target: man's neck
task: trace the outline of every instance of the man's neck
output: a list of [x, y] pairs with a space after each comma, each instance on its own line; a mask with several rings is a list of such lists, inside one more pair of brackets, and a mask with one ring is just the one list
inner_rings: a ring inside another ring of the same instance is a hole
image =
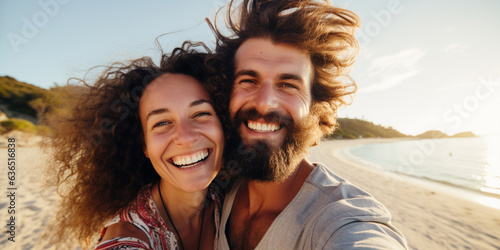
[[246, 189], [248, 197], [249, 213], [251, 215], [256, 213], [270, 211], [280, 212], [287, 206], [299, 191], [305, 181], [313, 169], [313, 167], [311, 163], [304, 159], [300, 163], [294, 172], [287, 179], [282, 182], [272, 182], [252, 181], [248, 181]]
[[249, 181], [243, 184], [238, 191], [232, 210], [229, 225], [226, 229], [230, 246], [235, 249], [254, 249], [258, 244], [276, 218], [288, 205], [294, 198], [313, 169], [312, 164], [303, 159], [292, 175], [282, 182], [269, 182]]

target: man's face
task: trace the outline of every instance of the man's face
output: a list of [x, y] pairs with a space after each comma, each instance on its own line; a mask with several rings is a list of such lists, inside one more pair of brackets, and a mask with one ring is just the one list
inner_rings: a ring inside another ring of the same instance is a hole
[[[254, 145], [258, 142], [265, 142], [272, 150], [280, 146], [293, 125], [300, 122], [309, 115], [309, 110], [311, 103], [311, 93], [312, 65], [308, 56], [292, 46], [283, 43], [275, 44], [269, 39], [261, 38], [250, 38], [240, 46], [235, 55], [235, 79], [229, 107], [231, 119], [237, 123], [236, 125], [242, 140], [247, 145]], [[237, 113], [243, 114], [238, 117]]]
[[232, 122], [237, 132], [228, 143], [228, 161], [235, 160], [240, 164], [243, 176], [251, 180], [278, 182], [283, 181], [294, 172], [298, 163], [302, 160], [314, 137], [315, 129], [309, 129], [316, 125], [310, 115], [312, 67], [309, 57], [292, 46], [284, 44], [274, 44], [268, 39], [253, 38], [244, 42], [237, 51], [235, 55], [235, 79], [229, 109]]

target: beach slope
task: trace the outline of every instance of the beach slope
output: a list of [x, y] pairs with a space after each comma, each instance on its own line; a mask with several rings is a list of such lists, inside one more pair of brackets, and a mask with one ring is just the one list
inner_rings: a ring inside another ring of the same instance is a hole
[[392, 142], [400, 139], [362, 139], [358, 140], [340, 140], [322, 141], [319, 146], [313, 147], [307, 159], [313, 162], [322, 162], [335, 173], [371, 194], [378, 200], [386, 206], [393, 216], [393, 224], [406, 236], [410, 249], [500, 249], [500, 210], [466, 199], [468, 191], [458, 189], [452, 192], [448, 189], [432, 183], [377, 170], [358, 164], [339, 153], [342, 148], [368, 143], [375, 143]]

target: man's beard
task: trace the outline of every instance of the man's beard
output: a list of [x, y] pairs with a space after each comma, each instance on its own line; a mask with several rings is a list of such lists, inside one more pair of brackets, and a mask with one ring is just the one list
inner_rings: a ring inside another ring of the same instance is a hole
[[[256, 180], [266, 182], [282, 182], [288, 178], [296, 169], [305, 156], [310, 146], [316, 141], [317, 135], [317, 119], [311, 119], [315, 116], [310, 115], [298, 123], [294, 123], [293, 119], [289, 116], [283, 116], [276, 112], [272, 112], [265, 115], [261, 115], [254, 109], [239, 111], [235, 114], [233, 125], [233, 130], [227, 143], [226, 152], [226, 158], [233, 171], [237, 170], [241, 170], [240, 176], [247, 178], [249, 180]], [[285, 137], [281, 145], [274, 149], [263, 140], [259, 140], [250, 145], [243, 142], [238, 131], [238, 129], [243, 122], [249, 120], [255, 120], [261, 118], [270, 123], [277, 123], [287, 130]]]

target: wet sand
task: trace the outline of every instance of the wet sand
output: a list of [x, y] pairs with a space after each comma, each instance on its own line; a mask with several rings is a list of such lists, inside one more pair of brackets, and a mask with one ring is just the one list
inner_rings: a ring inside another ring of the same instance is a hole
[[365, 190], [386, 206], [393, 215], [393, 224], [406, 236], [410, 249], [500, 249], [500, 210], [470, 200], [471, 192], [455, 188], [449, 188], [442, 185], [373, 169], [350, 160], [339, 151], [343, 148], [368, 143], [392, 142], [400, 139], [362, 139], [358, 140], [344, 140], [322, 141], [320, 145], [313, 148], [307, 159], [316, 162], [321, 162], [328, 166], [332, 171]]

